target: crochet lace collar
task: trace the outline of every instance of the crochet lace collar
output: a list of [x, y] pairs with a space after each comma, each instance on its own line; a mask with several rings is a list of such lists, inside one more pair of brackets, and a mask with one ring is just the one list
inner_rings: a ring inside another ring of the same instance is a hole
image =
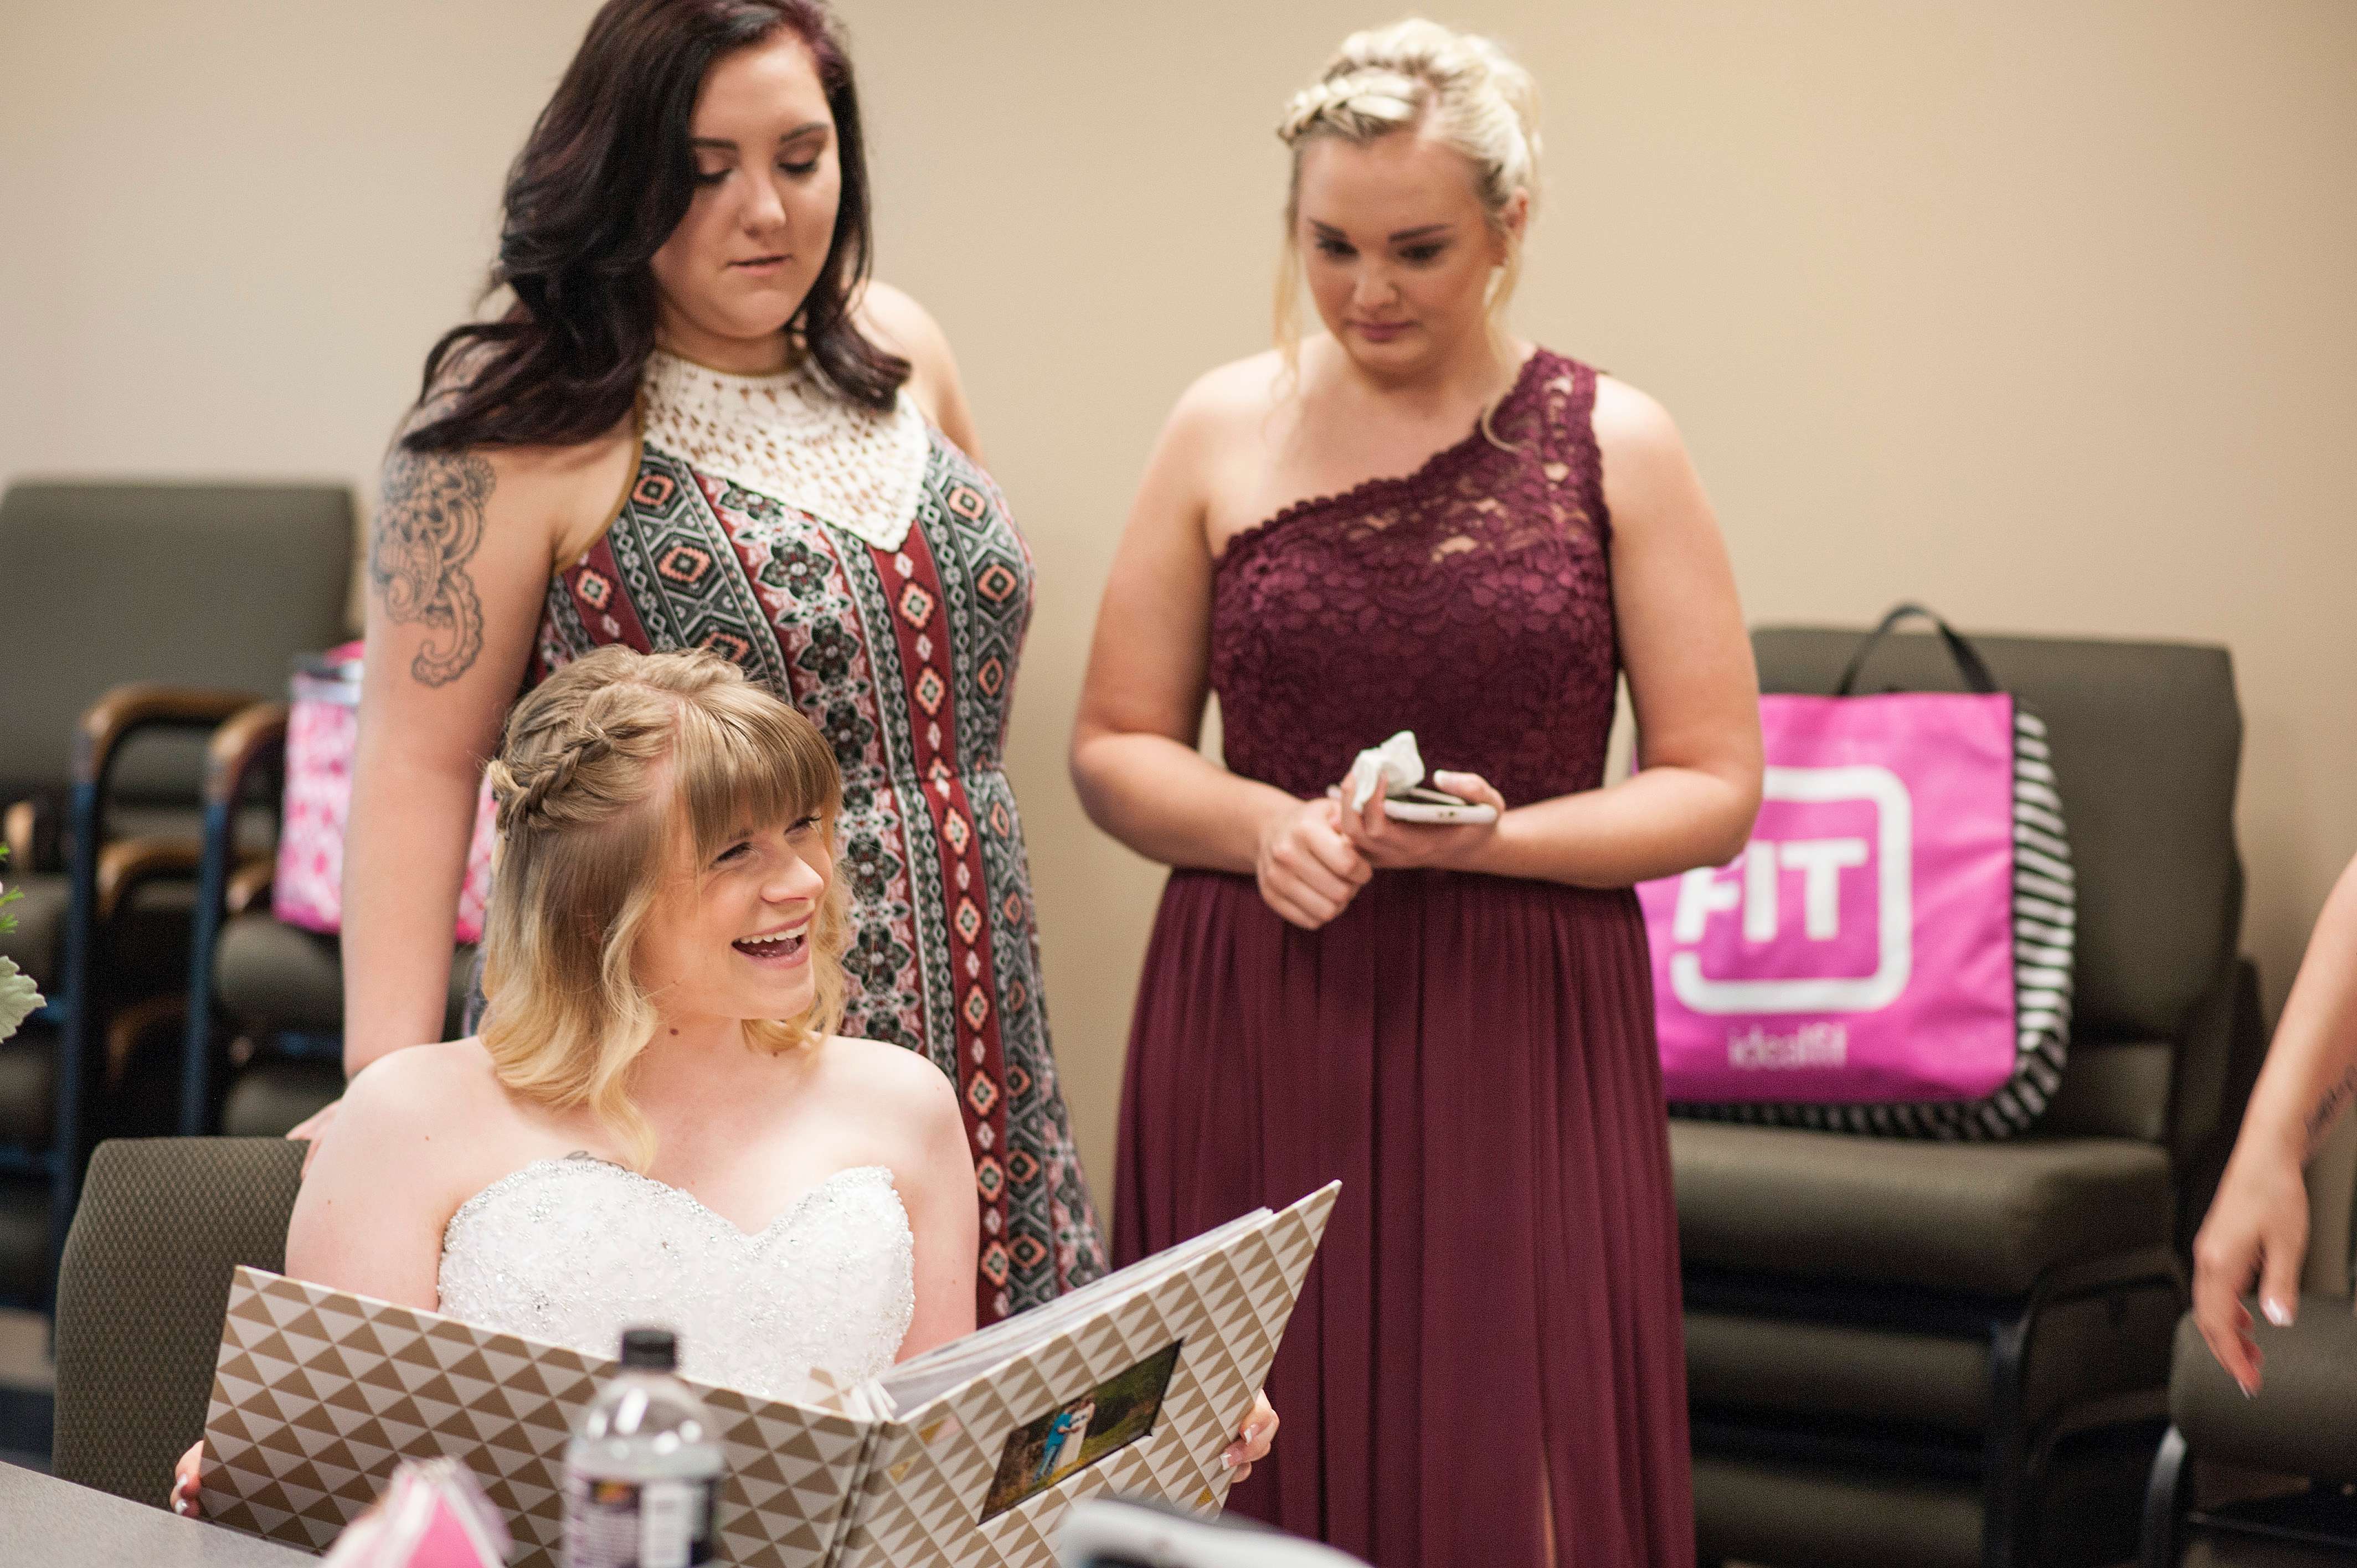
[[910, 527], [931, 447], [927, 424], [904, 389], [888, 413], [878, 413], [833, 393], [806, 361], [781, 372], [745, 376], [716, 371], [659, 349], [650, 359], [643, 384], [643, 439], [709, 476], [736, 482], [854, 534], [872, 546], [897, 550]]

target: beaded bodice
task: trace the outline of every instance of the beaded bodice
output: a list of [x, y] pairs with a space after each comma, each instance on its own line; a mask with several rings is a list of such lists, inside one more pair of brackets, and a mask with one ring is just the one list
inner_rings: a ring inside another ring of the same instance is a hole
[[536, 1161], [483, 1189], [460, 1207], [446, 1227], [439, 1276], [440, 1312], [469, 1323], [610, 1358], [624, 1326], [669, 1326], [679, 1335], [682, 1371], [691, 1378], [765, 1397], [800, 1398], [813, 1367], [853, 1383], [889, 1367], [913, 1316], [913, 1240], [888, 1169], [874, 1165], [840, 1171], [784, 1209], [759, 1233], [748, 1235], [683, 1191], [601, 1159], [580, 1155]]
[[1410, 474], [1297, 503], [1232, 539], [1215, 568], [1210, 675], [1220, 699], [1226, 760], [1232, 770], [1308, 798], [1340, 779], [1360, 750], [1412, 728], [1429, 768], [1481, 773], [1514, 805], [1600, 785], [1619, 670], [1601, 467], [1590, 423], [1596, 372], [1544, 349], [1530, 357], [1489, 422]]

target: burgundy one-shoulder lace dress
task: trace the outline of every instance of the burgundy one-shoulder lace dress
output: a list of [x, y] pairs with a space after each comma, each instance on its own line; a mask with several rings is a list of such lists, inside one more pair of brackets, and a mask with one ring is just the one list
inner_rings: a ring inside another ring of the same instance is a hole
[[[1339, 1176], [1344, 1192], [1267, 1389], [1285, 1423], [1274, 1453], [1235, 1493], [1232, 1507], [1392, 1568], [1544, 1564], [1548, 1511], [1559, 1563], [1587, 1568], [1681, 1568], [1695, 1554], [1675, 1222], [1644, 931], [1633, 893], [1441, 871], [1379, 872], [1336, 920], [1313, 934], [1282, 922], [1246, 876], [1179, 869], [1163, 895], [1135, 1015], [1122, 1112], [1115, 1255], [1125, 1262]], [[1409, 476], [1295, 506], [1233, 541], [1215, 573], [1211, 661], [1230, 768], [1307, 798], [1340, 780], [1360, 749], [1412, 728], [1430, 767], [1481, 773], [1514, 805], [1600, 786], [1619, 664], [1590, 368], [1542, 349], [1527, 361], [1491, 423]]]

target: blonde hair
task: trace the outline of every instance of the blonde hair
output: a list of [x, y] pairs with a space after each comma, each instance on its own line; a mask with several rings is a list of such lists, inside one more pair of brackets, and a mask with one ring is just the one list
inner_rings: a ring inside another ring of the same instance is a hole
[[[641, 1170], [653, 1155], [653, 1136], [628, 1093], [630, 1069], [661, 1025], [654, 1000], [635, 974], [636, 947], [685, 837], [701, 868], [747, 831], [817, 815], [831, 843], [841, 799], [840, 771], [824, 740], [806, 718], [710, 651], [646, 654], [609, 646], [559, 670], [516, 704], [488, 772], [498, 807], [496, 864], [483, 937], [484, 1045], [504, 1086], [549, 1107], [584, 1106], [615, 1132]], [[778, 1054], [823, 1038], [840, 1026], [845, 992], [840, 960], [849, 935], [842, 877], [831, 875], [811, 930], [816, 1001], [802, 1018], [746, 1023], [748, 1045]]]
[[1538, 96], [1534, 78], [1494, 41], [1416, 17], [1350, 35], [1314, 83], [1293, 95], [1277, 127], [1278, 137], [1293, 151], [1274, 312], [1275, 341], [1290, 375], [1297, 366], [1299, 342], [1297, 230], [1301, 162], [1306, 144], [1318, 136], [1336, 136], [1361, 146], [1398, 130], [1422, 130], [1466, 158], [1473, 169], [1475, 190], [1492, 229], [1506, 242], [1506, 261], [1489, 291], [1488, 312], [1490, 337], [1503, 360], [1504, 315], [1521, 271], [1521, 239], [1506, 226], [1506, 212], [1518, 191], [1534, 204], [1539, 192]]

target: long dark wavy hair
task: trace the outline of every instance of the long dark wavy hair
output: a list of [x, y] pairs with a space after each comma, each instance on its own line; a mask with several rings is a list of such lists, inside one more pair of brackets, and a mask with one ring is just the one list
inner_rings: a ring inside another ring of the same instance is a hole
[[688, 210], [695, 188], [691, 114], [705, 75], [717, 59], [790, 29], [810, 47], [835, 126], [841, 196], [829, 252], [791, 328], [828, 384], [850, 401], [888, 410], [911, 366], [867, 339], [852, 321], [850, 300], [868, 273], [872, 246], [870, 190], [853, 71], [834, 18], [818, 0], [610, 0], [599, 12], [509, 173], [499, 254], [485, 294], [508, 287], [514, 302], [497, 320], [462, 324], [441, 336], [425, 360], [419, 403], [436, 406], [403, 438], [411, 450], [581, 443], [610, 430], [631, 412], [645, 362], [655, 346], [658, 296], [650, 262]]

